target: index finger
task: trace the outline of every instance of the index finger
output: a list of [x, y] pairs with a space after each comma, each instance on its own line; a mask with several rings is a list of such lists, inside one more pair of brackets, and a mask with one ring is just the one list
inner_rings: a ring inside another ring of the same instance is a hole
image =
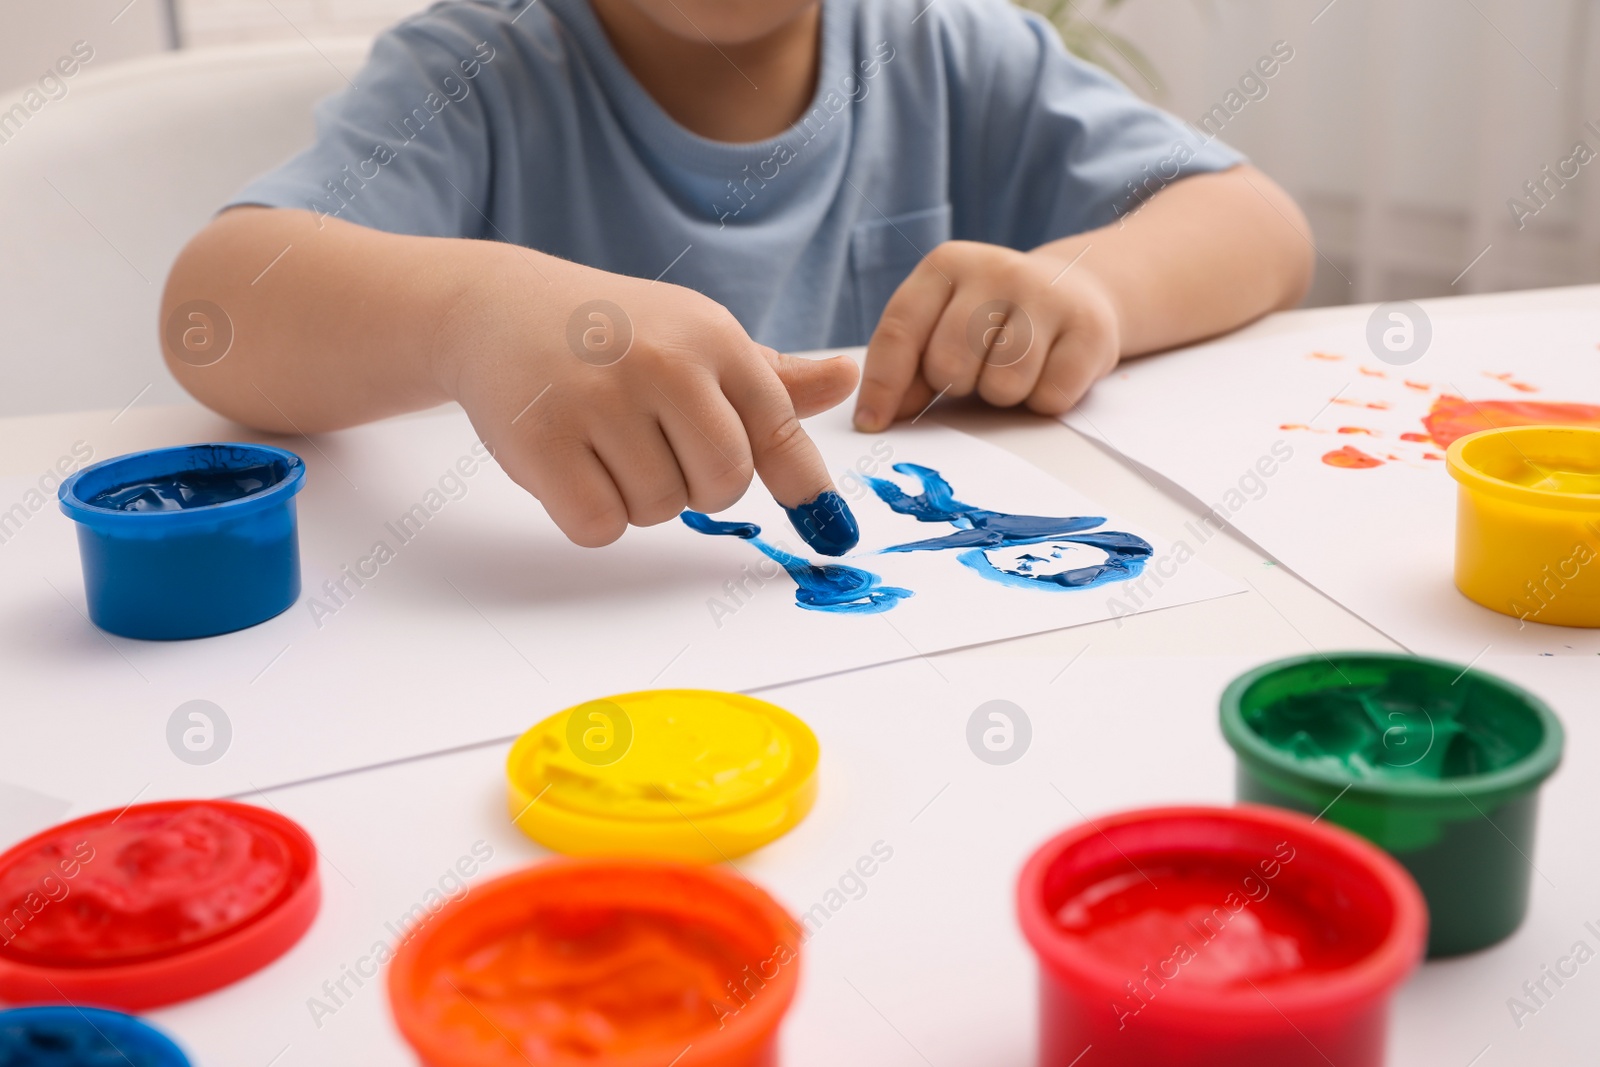
[[730, 360], [721, 373], [722, 390], [743, 422], [756, 472], [778, 503], [783, 506], [794, 528], [812, 549], [824, 555], [837, 556], [848, 552], [859, 540], [859, 529], [846, 501], [837, 493], [819, 450], [801, 425], [785, 387], [760, 349], [753, 345], [746, 355]]
[[891, 297], [868, 343], [854, 420], [858, 429], [869, 432], [881, 431], [891, 425], [916, 377], [930, 338], [955, 288], [926, 255]]

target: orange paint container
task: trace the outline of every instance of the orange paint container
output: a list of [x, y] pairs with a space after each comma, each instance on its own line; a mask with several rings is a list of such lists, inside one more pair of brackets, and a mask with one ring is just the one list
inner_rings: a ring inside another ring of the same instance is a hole
[[390, 1005], [400, 1032], [430, 1067], [777, 1067], [777, 1031], [798, 987], [800, 929], [775, 901], [755, 885], [721, 868], [635, 860], [564, 858], [541, 863], [482, 885], [444, 908], [399, 948], [388, 972]]

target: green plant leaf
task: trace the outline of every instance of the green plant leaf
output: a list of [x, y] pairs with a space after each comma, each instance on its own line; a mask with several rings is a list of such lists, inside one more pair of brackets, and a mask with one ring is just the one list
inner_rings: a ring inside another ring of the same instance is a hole
[[1054, 26], [1064, 45], [1073, 55], [1101, 67], [1126, 82], [1148, 85], [1153, 96], [1164, 96], [1159, 73], [1147, 55], [1127, 37], [1104, 26], [1102, 20], [1124, 6], [1127, 0], [1016, 0], [1018, 6], [1041, 15]]

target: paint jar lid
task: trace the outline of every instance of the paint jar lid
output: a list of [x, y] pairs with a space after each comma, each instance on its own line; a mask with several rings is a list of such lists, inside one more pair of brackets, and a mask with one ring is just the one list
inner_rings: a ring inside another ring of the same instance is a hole
[[168, 1036], [138, 1018], [113, 1011], [89, 1007], [56, 1005], [19, 1008], [0, 1012], [0, 1067], [85, 1067], [102, 1064], [113, 1067], [190, 1067], [190, 1060]]
[[513, 821], [534, 840], [560, 853], [649, 857], [703, 863], [729, 860], [775, 840], [799, 823], [814, 805], [819, 748], [813, 732], [799, 719], [775, 705], [744, 695], [705, 690], [675, 689], [634, 692], [586, 702], [546, 718], [517, 739], [508, 757], [509, 808]]
[[401, 1034], [430, 1067], [593, 1067], [743, 1067], [776, 1063], [775, 1036], [798, 988], [802, 930], [765, 891], [726, 868], [632, 859], [585, 858], [552, 859], [473, 887], [471, 893], [451, 901], [403, 942], [389, 966], [387, 984], [391, 1010]]
[[[1467, 490], [1530, 508], [1588, 512], [1600, 511], [1600, 427], [1536, 425], [1486, 429], [1457, 439], [1446, 450], [1447, 472]], [[1529, 522], [1539, 521], [1535, 512], [1528, 514]]]
[[0, 1000], [14, 1002], [89, 1003], [136, 1010], [183, 1000], [229, 984], [265, 966], [299, 940], [314, 919], [320, 900], [315, 847], [304, 829], [273, 811], [234, 802], [180, 800], [147, 804], [93, 814], [46, 830], [0, 854], [0, 912], [12, 920], [0, 945]]

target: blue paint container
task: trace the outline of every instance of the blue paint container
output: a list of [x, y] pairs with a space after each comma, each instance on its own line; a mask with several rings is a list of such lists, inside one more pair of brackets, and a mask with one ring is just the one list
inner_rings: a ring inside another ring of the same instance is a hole
[[103, 1009], [60, 1005], [21, 1008], [0, 1012], [0, 1067], [190, 1067], [190, 1060], [169, 1037], [133, 1016]]
[[66, 480], [58, 492], [61, 510], [76, 522], [90, 619], [102, 629], [123, 636], [147, 639], [185, 639], [224, 633], [255, 625], [286, 610], [300, 594], [300, 574], [294, 497], [304, 485], [304, 461], [289, 451], [257, 444], [220, 443], [183, 446], [133, 453], [89, 466]]

